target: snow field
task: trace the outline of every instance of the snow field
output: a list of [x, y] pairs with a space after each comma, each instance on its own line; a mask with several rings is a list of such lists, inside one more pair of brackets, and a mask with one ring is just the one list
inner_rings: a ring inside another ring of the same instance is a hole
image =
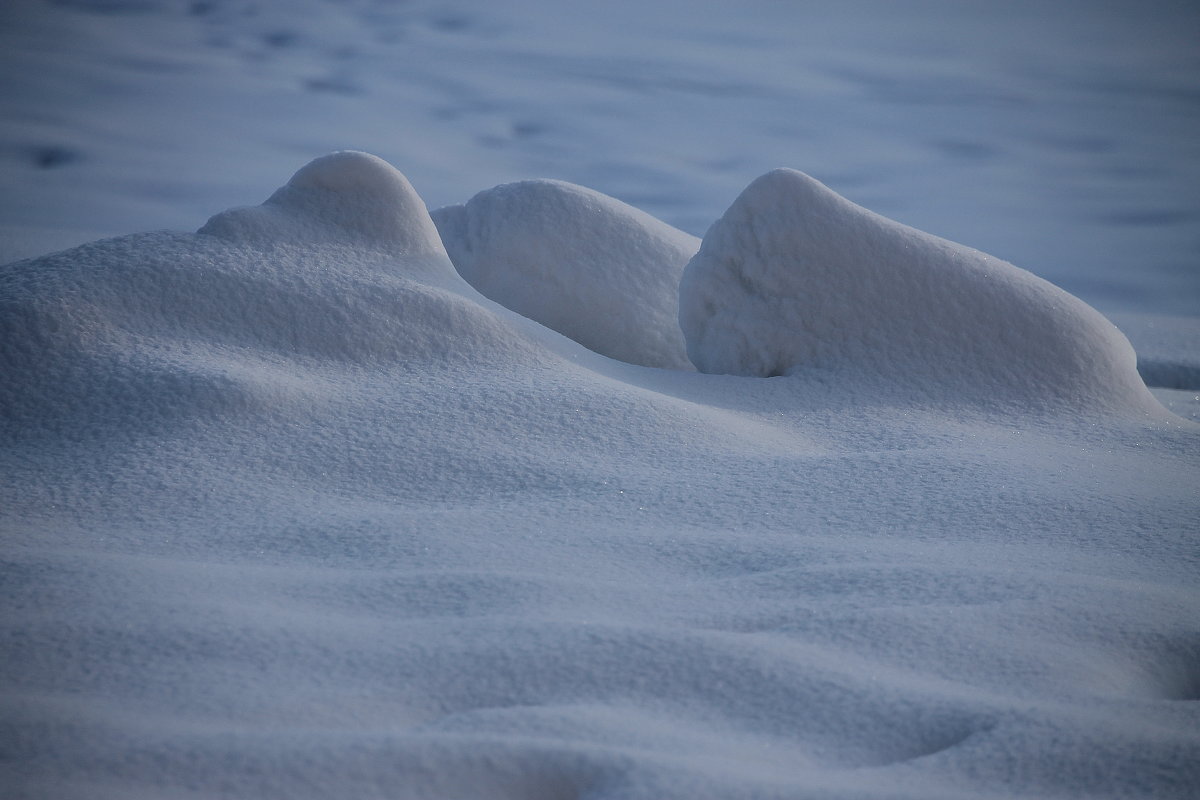
[[[636, 366], [588, 350], [562, 333], [644, 355], [662, 342], [659, 313], [674, 301], [629, 291], [645, 274], [679, 275], [686, 240], [611, 200], [565, 184], [523, 184], [483, 194], [474, 230], [439, 212], [448, 248], [409, 182], [381, 159], [342, 152], [313, 161], [260, 207], [219, 213], [196, 234], [135, 234], [0, 268], [0, 467], [5, 549], [0, 636], [0, 783], [13, 798], [402, 796], [418, 798], [1189, 797], [1200, 779], [1196, 516], [1197, 426], [1168, 414], [1133, 386], [1130, 346], [1086, 306], [1009, 265], [876, 219], [795, 173], [771, 173], [735, 202], [686, 269], [680, 303], [688, 349], [707, 371], [786, 373], [772, 378]], [[520, 286], [552, 270], [569, 273], [537, 293], [561, 298], [582, 328], [560, 333], [485, 298], [453, 269], [460, 248], [474, 260], [467, 277]], [[804, 303], [827, 290], [847, 313], [843, 339], [823, 324], [806, 329]], [[605, 298], [633, 296], [629, 322], [585, 321], [583, 285]], [[1008, 311], [1020, 334], [998, 341], [990, 301]], [[871, 246], [868, 260], [847, 251], [846, 229]], [[791, 369], [816, 346], [823, 370]], [[962, 313], [930, 299], [951, 285]], [[505, 228], [555, 241], [548, 253]], [[772, 289], [777, 307], [750, 312]], [[820, 229], [802, 227], [815, 202]]]

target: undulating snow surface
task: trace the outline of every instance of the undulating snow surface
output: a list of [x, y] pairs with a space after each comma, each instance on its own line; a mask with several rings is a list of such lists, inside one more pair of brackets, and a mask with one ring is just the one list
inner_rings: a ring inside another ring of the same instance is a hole
[[0, 263], [0, 287], [0, 798], [589, 798], [1194, 798], [1200, 791], [1200, 143], [1200, 9], [1188, 2], [773, 0], [6, 0], [0, 4]]
[[265, 196], [299, 165], [325, 152], [350, 148], [373, 152], [402, 168], [432, 208], [462, 202], [489, 186], [533, 178], [560, 179], [602, 191], [699, 237], [753, 178], [781, 165], [799, 168], [855, 202], [903, 223], [979, 248], [1040, 275], [1103, 311], [1200, 315], [1200, 114], [1199, 5], [1189, 0], [904, 0], [504, 0], [5, 0], [0, 5], [0, 263], [108, 236], [155, 229], [193, 230], [213, 211]]
[[[579, 311], [562, 328], [577, 340], [665, 361], [662, 310], [674, 306], [687, 238], [605, 196], [555, 182], [499, 187], [438, 216], [450, 253], [409, 181], [375, 156], [342, 152], [311, 162], [261, 206], [218, 213], [196, 233], [138, 233], [0, 267], [0, 493], [5, 563], [0, 573], [0, 785], [8, 798], [734, 798], [1193, 797], [1200, 782], [1200, 597], [1197, 528], [1200, 427], [1170, 414], [1138, 385], [1129, 343], [1089, 307], [1014, 266], [873, 216], [797, 172], [772, 172], [753, 183], [706, 236], [679, 291], [686, 348], [704, 372], [636, 366], [604, 356], [479, 294], [454, 268], [517, 305], [526, 279]], [[580, 286], [629, 315], [619, 326], [589, 314]]]

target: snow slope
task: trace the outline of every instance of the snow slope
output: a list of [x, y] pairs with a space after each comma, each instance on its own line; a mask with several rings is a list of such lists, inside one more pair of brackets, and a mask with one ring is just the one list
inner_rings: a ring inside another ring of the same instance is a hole
[[[410, 798], [1191, 797], [1200, 780], [1200, 597], [1196, 527], [1200, 429], [1115, 385], [1113, 403], [981, 403], [974, 380], [987, 373], [989, 390], [1025, 392], [1085, 346], [1126, 379], [1129, 347], [1083, 308], [1007, 265], [998, 267], [1009, 307], [1048, 343], [1043, 362], [1027, 349], [995, 375], [1000, 349], [975, 366], [926, 373], [932, 394], [896, 392], [888, 369], [765, 378], [639, 367], [602, 356], [484, 297], [457, 275], [423, 203], [401, 175], [376, 157], [344, 152], [313, 161], [259, 207], [218, 213], [197, 233], [135, 234], [0, 268], [0, 486], [5, 566], [0, 571], [0, 785], [10, 798]], [[898, 327], [923, 297], [903, 292], [882, 324], [887, 346], [948, 359], [946, 336], [979, 342], [979, 320], [942, 313], [934, 330]], [[862, 212], [789, 172], [779, 192], [751, 193], [786, 219], [798, 187], [827, 200], [832, 239], [809, 241], [815, 252], [836, 252], [838, 227], [866, 225]], [[964, 252], [944, 242], [919, 267], [946, 279], [958, 267], [965, 300], [986, 284]], [[917, 270], [902, 244], [935, 249], [934, 243], [874, 219], [877, 262]], [[760, 254], [727, 231], [728, 215], [702, 245], [749, 263]], [[608, 241], [588, 220], [566, 218], [580, 254]], [[759, 341], [795, 343], [791, 310]], [[805, 289], [846, 288], [845, 272], [815, 272]], [[764, 241], [797, 244], [770, 213]], [[787, 290], [794, 275], [773, 261], [765, 279]], [[1048, 324], [1053, 302], [1079, 327]], [[714, 299], [736, 308], [748, 299], [732, 291]], [[605, 218], [611, 204], [576, 209]], [[593, 269], [585, 257], [559, 269]]]

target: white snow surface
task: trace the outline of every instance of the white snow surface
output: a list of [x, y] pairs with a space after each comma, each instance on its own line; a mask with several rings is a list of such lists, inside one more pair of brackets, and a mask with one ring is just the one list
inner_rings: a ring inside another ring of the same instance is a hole
[[[851, 357], [850, 366], [767, 378], [651, 368], [612, 360], [484, 297], [456, 274], [421, 200], [399, 173], [374, 156], [342, 152], [312, 162], [260, 207], [219, 213], [198, 232], [125, 235], [0, 268], [0, 603], [0, 789], [9, 798], [808, 798], [1193, 797], [1200, 780], [1200, 551], [1197, 534], [1200, 428], [1144, 401], [1128, 384], [1128, 346], [1084, 306], [1006, 264], [870, 217], [795, 173], [773, 173], [756, 183], [706, 239], [696, 265], [716, 251], [763, 269], [755, 279], [785, 291], [779, 310], [754, 319], [740, 290], [709, 298], [732, 308], [753, 347], [799, 348], [792, 303], [834, 291], [853, 334], [828, 353]], [[819, 270], [795, 254], [843, 254], [845, 229], [862, 233], [872, 259]], [[602, 200], [557, 211], [566, 228], [588, 236], [616, 207]], [[1030, 330], [993, 348], [980, 344], [998, 334], [989, 299]], [[593, 271], [597, 262], [578, 241], [558, 269]], [[797, 197], [827, 223], [796, 237]], [[947, 366], [921, 370], [918, 392], [896, 386], [924, 358]], [[930, 298], [949, 286], [970, 313], [954, 314]], [[871, 359], [864, 323], [878, 324], [885, 359]], [[529, 230], [530, 220], [496, 215], [487, 224]], [[955, 351], [954, 338], [981, 354], [976, 366]], [[1035, 403], [983, 402], [985, 390]], [[872, 301], [871, 281], [893, 302]]]
[[1082, 410], [1097, 407], [1148, 410], [1158, 406], [1138, 375], [1134, 350], [1114, 325], [1086, 304], [1039, 278], [1006, 262], [893, 222], [849, 202], [810, 177], [795, 170], [778, 169], [755, 180], [706, 234], [701, 251], [689, 262], [680, 290], [680, 319], [691, 359], [701, 371], [766, 377], [805, 371], [844, 381], [863, 375], [875, 391], [890, 386], [915, 390], [929, 397], [1010, 402], [1025, 409], [1051, 404]]
[[567, 336], [597, 352], [622, 361], [653, 367], [691, 370], [678, 322], [678, 286], [683, 268], [699, 246], [699, 240], [621, 202], [593, 190], [559, 181], [537, 180], [503, 185], [477, 194], [464, 205], [444, 207], [432, 215], [457, 271], [484, 295]]

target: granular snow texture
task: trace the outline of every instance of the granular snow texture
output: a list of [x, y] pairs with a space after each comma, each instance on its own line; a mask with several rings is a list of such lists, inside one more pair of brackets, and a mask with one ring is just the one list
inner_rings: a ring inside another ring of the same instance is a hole
[[[1170, 415], [1128, 384], [1129, 346], [1081, 304], [998, 261], [888, 226], [792, 173], [769, 175], [749, 191], [761, 213], [725, 217], [688, 271], [715, 252], [762, 270], [754, 280], [781, 291], [778, 310], [753, 316], [733, 274], [707, 300], [735, 311], [750, 354], [777, 345], [772, 378], [644, 367], [613, 360], [484, 297], [457, 275], [421, 200], [399, 173], [375, 157], [344, 152], [312, 162], [261, 207], [217, 214], [198, 234], [135, 234], [0, 267], [0, 499], [5, 563], [0, 572], [0, 786], [9, 798], [701, 798], [1193, 797], [1200, 780], [1200, 628], [1197, 527], [1200, 427]], [[820, 352], [849, 358], [846, 369], [796, 370], [808, 348], [797, 304], [835, 289], [848, 316], [847, 343]], [[613, 204], [562, 204], [551, 219], [585, 238]], [[797, 240], [796, 184], [820, 201], [826, 225]], [[910, 283], [954, 288], [971, 313], [951, 314]], [[554, 269], [592, 271], [600, 261], [583, 238]], [[842, 231], [860, 231], [872, 247], [866, 266], [843, 251]], [[1027, 331], [990, 349], [1001, 309]], [[522, 232], [531, 221], [494, 212], [487, 224]], [[872, 359], [866, 325], [878, 325], [886, 360]], [[813, 252], [830, 256], [839, 270], [798, 268]], [[696, 352], [703, 359], [728, 347], [706, 338]], [[956, 341], [980, 350], [978, 364], [957, 353]], [[656, 296], [635, 308], [668, 308], [674, 299]], [[685, 277], [685, 302], [705, 286]], [[982, 403], [980, 385], [1008, 401]], [[752, 238], [730, 223], [761, 226]]]

